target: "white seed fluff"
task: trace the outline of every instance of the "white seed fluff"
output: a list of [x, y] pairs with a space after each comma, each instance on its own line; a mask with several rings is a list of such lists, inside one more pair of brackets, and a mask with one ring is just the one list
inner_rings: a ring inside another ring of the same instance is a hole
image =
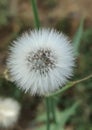
[[55, 91], [65, 84], [72, 75], [75, 57], [74, 59], [74, 51], [72, 46], [70, 42], [67, 37], [63, 34], [53, 29], [40, 29], [38, 30], [34, 30], [24, 34], [19, 38], [15, 41], [13, 43], [11, 47], [10, 45], [10, 51], [7, 64], [9, 70], [13, 81], [22, 89], [25, 91], [29, 92], [33, 95], [37, 94], [40, 95], [50, 94], [50, 93]]
[[18, 102], [11, 98], [0, 98], [0, 127], [6, 128], [11, 127], [17, 122], [19, 116], [20, 110], [20, 104]]

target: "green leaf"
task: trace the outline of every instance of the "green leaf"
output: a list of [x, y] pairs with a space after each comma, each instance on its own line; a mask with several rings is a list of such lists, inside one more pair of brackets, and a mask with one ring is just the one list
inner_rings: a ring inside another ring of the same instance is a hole
[[79, 27], [75, 34], [73, 40], [73, 44], [75, 49], [76, 55], [75, 53], [76, 57], [79, 53], [79, 48], [82, 36], [83, 32], [83, 29], [84, 19], [83, 17], [80, 23]]
[[[46, 124], [40, 126], [36, 128], [34, 129], [36, 130], [46, 130]], [[53, 124], [50, 125], [50, 130], [58, 130], [58, 128]], [[61, 129], [59, 130], [63, 130], [65, 129]]]
[[62, 112], [60, 113], [62, 114], [58, 113], [57, 118], [58, 116], [57, 120], [58, 118], [58, 124], [60, 128], [62, 127], [63, 129], [65, 125], [71, 116], [75, 114], [76, 108], [79, 106], [80, 102], [76, 102], [76, 103], [71, 106], [71, 107], [67, 109]]
[[45, 121], [46, 123], [46, 113], [45, 112], [39, 115], [38, 116], [36, 119], [37, 122], [44, 122]]

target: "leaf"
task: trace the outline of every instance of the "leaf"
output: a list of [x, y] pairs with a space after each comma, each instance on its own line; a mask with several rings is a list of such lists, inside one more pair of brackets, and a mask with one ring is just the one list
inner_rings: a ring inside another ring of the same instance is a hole
[[74, 114], [75, 114], [75, 111], [78, 106], [79, 106], [80, 102], [78, 102], [74, 104], [69, 108], [67, 109], [62, 112], [61, 111], [61, 115], [59, 112], [57, 118], [58, 116], [58, 120], [59, 124], [58, 122], [59, 127], [65, 128], [64, 127], [69, 118]]
[[37, 122], [42, 122], [46, 121], [46, 113], [45, 112], [39, 115], [38, 116], [36, 119]]
[[[40, 126], [36, 128], [34, 129], [36, 130], [46, 130], [46, 124]], [[57, 127], [53, 124], [50, 125], [50, 130], [58, 130], [58, 128], [55, 128]], [[61, 130], [63, 130], [62, 128]]]
[[73, 39], [73, 43], [76, 54], [75, 53], [76, 57], [79, 53], [79, 48], [82, 36], [83, 32], [83, 29], [84, 19], [83, 17], [80, 23], [79, 27], [75, 34]]

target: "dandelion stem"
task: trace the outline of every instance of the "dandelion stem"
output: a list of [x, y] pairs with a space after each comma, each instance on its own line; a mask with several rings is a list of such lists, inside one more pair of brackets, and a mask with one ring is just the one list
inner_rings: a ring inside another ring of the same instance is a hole
[[57, 121], [56, 121], [55, 108], [55, 102], [53, 98], [51, 97], [50, 96], [51, 102], [51, 109], [53, 122], [56, 124]]
[[73, 81], [69, 83], [65, 86], [56, 92], [49, 95], [46, 96], [48, 97], [52, 97], [57, 95], [63, 92], [77, 84], [87, 80], [91, 78], [92, 78], [92, 74], [79, 80]]
[[39, 16], [38, 15], [37, 5], [37, 1], [35, 0], [30, 0], [32, 5], [32, 6], [34, 17], [35, 26], [38, 30], [40, 26]]
[[47, 130], [50, 130], [50, 102], [49, 97], [46, 97], [46, 104], [47, 116]]

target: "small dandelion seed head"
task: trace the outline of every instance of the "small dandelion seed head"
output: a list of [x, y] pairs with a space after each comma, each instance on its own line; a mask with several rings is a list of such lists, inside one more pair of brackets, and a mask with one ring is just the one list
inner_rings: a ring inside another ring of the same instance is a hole
[[20, 104], [18, 102], [11, 98], [0, 98], [0, 128], [9, 128], [15, 125], [18, 120], [20, 112]]
[[74, 62], [75, 58], [74, 54], [74, 50], [70, 42], [67, 37], [64, 34], [60, 33], [53, 29], [38, 29], [40, 30], [36, 30], [30, 31], [29, 35], [28, 33], [23, 34], [20, 38], [18, 38], [16, 42], [15, 40], [10, 48], [10, 51], [9, 56], [7, 62], [7, 66], [12, 78], [12, 82], [13, 81], [22, 89], [26, 92], [30, 92], [33, 95], [37, 94], [40, 95], [50, 94], [50, 93], [55, 91], [65, 84], [72, 75], [73, 73]]

